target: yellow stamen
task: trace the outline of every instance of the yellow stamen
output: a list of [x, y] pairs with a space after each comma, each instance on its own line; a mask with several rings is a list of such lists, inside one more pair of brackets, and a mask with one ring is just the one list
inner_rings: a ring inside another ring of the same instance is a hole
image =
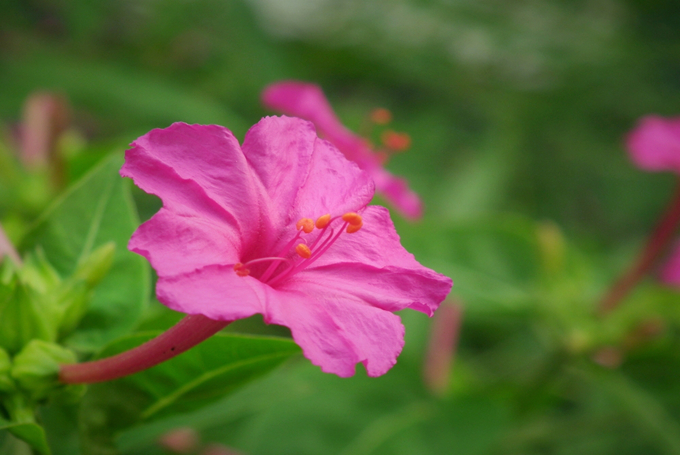
[[320, 216], [316, 221], [315, 225], [318, 229], [322, 229], [326, 227], [330, 222], [331, 218], [331, 214], [327, 214]]
[[306, 245], [302, 243], [301, 243], [297, 245], [295, 249], [297, 254], [301, 257], [307, 259], [311, 257], [311, 252], [310, 248]]
[[358, 231], [362, 228], [363, 224], [360, 220], [360, 223], [357, 225], [353, 224], [349, 224], [346, 230], [346, 232], [350, 234], [354, 233]]
[[247, 276], [250, 274], [250, 270], [248, 268], [247, 269], [243, 263], [237, 263], [233, 266], [234, 270], [238, 276], [243, 277]]
[[411, 144], [411, 140], [410, 136], [406, 133], [400, 133], [392, 130], [388, 130], [383, 132], [381, 136], [381, 141], [385, 146], [393, 151], [398, 152], [402, 152], [410, 148]]
[[296, 227], [298, 231], [302, 229], [305, 233], [310, 233], [313, 231], [314, 227], [314, 222], [312, 219], [308, 218], [302, 218], [296, 223]]
[[384, 108], [375, 108], [371, 113], [371, 120], [375, 123], [381, 125], [385, 125], [391, 122], [392, 118], [392, 114], [388, 109]]
[[350, 224], [350, 226], [357, 226], [360, 228], [362, 224], [362, 217], [356, 213], [354, 212], [347, 212], [349, 213], [345, 213], [342, 217], [342, 220]]

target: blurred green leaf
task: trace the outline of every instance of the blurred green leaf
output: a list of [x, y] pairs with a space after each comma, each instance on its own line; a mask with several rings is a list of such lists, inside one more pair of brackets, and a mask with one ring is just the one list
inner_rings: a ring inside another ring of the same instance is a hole
[[114, 242], [116, 249], [113, 263], [109, 271], [96, 288], [88, 311], [76, 330], [67, 340], [67, 345], [81, 350], [94, 351], [112, 339], [129, 331], [136, 323], [141, 314], [149, 295], [150, 277], [148, 265], [144, 259], [126, 250], [127, 242], [139, 223], [129, 192], [128, 183], [119, 176], [118, 171], [122, 165], [122, 156], [112, 155], [87, 174], [45, 212], [22, 242], [22, 250], [40, 246], [49, 260], [62, 276], [70, 276], [95, 249], [110, 242]]
[[[92, 385], [86, 396], [81, 414], [83, 434], [83, 449], [85, 454], [98, 453], [114, 453], [114, 440], [117, 433], [134, 425], [179, 413], [194, 410], [212, 402], [271, 370], [293, 355], [300, 353], [300, 349], [292, 340], [272, 337], [258, 337], [221, 333], [214, 336], [183, 354], [143, 372], [111, 382]], [[155, 332], [132, 335], [122, 338], [106, 347], [99, 356], [106, 357], [125, 351], [156, 336]]]
[[45, 455], [50, 455], [51, 452], [46, 439], [45, 432], [41, 426], [35, 423], [19, 423], [7, 421], [0, 415], [0, 431], [5, 430], [10, 432], [18, 438], [26, 442], [35, 450], [39, 453]]
[[535, 289], [541, 273], [541, 256], [537, 235], [537, 223], [522, 217], [499, 215], [457, 223], [434, 220], [430, 223], [414, 224], [398, 223], [398, 230], [407, 249], [415, 252], [418, 260], [440, 272], [452, 277], [454, 281], [453, 292], [464, 300], [469, 309], [474, 312], [515, 311], [527, 308], [535, 298]]
[[102, 123], [101, 128], [109, 132], [117, 126], [141, 133], [148, 128], [164, 127], [175, 121], [184, 121], [190, 123], [213, 123], [226, 125], [240, 136], [245, 132], [244, 122], [227, 108], [211, 99], [184, 87], [172, 83], [164, 78], [132, 68], [94, 61], [90, 58], [72, 57], [53, 49], [46, 52], [4, 61], [0, 73], [0, 83], [13, 98], [11, 104], [16, 111], [26, 96], [37, 87], [66, 93], [73, 102], [98, 113], [110, 121]]

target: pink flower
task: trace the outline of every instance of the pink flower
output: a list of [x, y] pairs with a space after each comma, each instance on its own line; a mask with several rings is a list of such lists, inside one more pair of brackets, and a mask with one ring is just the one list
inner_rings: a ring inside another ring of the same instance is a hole
[[346, 160], [329, 142], [317, 138], [313, 124], [293, 117], [266, 117], [249, 130], [241, 147], [230, 131], [222, 127], [176, 123], [165, 129], [155, 129], [135, 141], [127, 152], [121, 175], [133, 178], [138, 187], [163, 199], [163, 208], [135, 232], [128, 247], [148, 259], [158, 273], [157, 298], [173, 310], [221, 321], [230, 321], [262, 313], [265, 322], [287, 326], [307, 358], [327, 372], [344, 377], [354, 375], [355, 363], [362, 362], [370, 376], [382, 375], [394, 365], [403, 345], [404, 328], [394, 311], [409, 308], [431, 315], [453, 286], [450, 279], [422, 266], [401, 245], [386, 208], [367, 205], [375, 192], [371, 179], [354, 164]]
[[680, 174], [680, 117], [668, 119], [656, 116], [648, 116], [641, 119], [636, 127], [627, 137], [627, 147], [632, 160], [640, 168], [650, 171], [670, 171]]
[[676, 288], [680, 288], [680, 243], [677, 243], [674, 247], [669, 257], [661, 268], [660, 273], [660, 278], [662, 282]]
[[410, 190], [406, 181], [393, 175], [383, 168], [383, 159], [371, 149], [366, 140], [354, 134], [342, 125], [322, 91], [317, 85], [294, 81], [285, 81], [270, 85], [264, 90], [262, 95], [263, 103], [269, 108], [313, 122], [322, 136], [326, 138], [334, 145], [349, 159], [357, 163], [360, 168], [368, 172], [373, 179], [377, 190], [401, 212], [406, 216], [415, 219], [422, 217], [422, 204], [417, 194]]

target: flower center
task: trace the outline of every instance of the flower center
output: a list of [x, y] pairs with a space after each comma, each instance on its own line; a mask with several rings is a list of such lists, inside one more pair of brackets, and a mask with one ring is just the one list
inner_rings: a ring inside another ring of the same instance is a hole
[[[360, 230], [363, 225], [362, 217], [354, 212], [349, 212], [339, 216], [333, 217], [329, 214], [322, 215], [315, 221], [309, 218], [302, 218], [296, 224], [297, 233], [282, 249], [276, 256], [264, 257], [251, 260], [244, 263], [236, 263], [233, 267], [236, 274], [241, 277], [251, 276], [252, 266], [259, 264], [269, 264], [261, 275], [255, 277], [262, 282], [272, 286], [310, 266], [329, 249], [343, 233], [351, 234]], [[316, 235], [312, 234], [316, 231]]]

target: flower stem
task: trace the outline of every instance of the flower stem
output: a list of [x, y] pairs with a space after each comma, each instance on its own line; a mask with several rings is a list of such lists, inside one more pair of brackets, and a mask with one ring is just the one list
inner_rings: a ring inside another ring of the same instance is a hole
[[157, 337], [129, 350], [108, 358], [77, 364], [66, 364], [61, 366], [59, 374], [60, 381], [65, 384], [94, 383], [112, 380], [145, 370], [169, 359], [191, 348], [215, 334], [232, 322], [213, 320], [201, 315], [187, 315], [175, 325]]
[[6, 254], [17, 266], [22, 266], [22, 261], [19, 255], [0, 225], [0, 261], [1, 263], [3, 258]]
[[619, 278], [600, 302], [599, 310], [600, 314], [606, 314], [613, 310], [620, 304], [622, 300], [644, 276], [651, 268], [659, 255], [669, 243], [677, 226], [680, 222], [680, 181], [677, 189], [660, 220], [655, 228], [652, 232], [644, 248], [631, 268]]

